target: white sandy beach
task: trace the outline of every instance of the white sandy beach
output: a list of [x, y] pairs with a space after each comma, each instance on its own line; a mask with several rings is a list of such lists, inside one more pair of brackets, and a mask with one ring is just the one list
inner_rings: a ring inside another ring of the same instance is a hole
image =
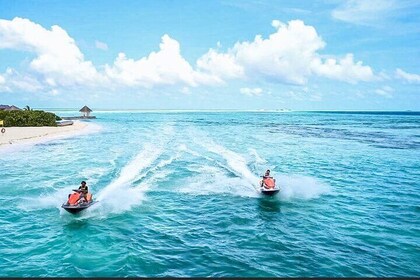
[[18, 144], [36, 143], [51, 139], [64, 137], [73, 135], [85, 129], [89, 124], [79, 121], [74, 121], [73, 125], [58, 127], [5, 127], [5, 133], [0, 133], [0, 148], [11, 145]]

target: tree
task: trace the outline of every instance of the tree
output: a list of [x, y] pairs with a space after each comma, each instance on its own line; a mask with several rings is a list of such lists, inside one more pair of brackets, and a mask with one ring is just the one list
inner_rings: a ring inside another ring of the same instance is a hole
[[24, 109], [26, 111], [32, 111], [32, 110], [27, 104]]

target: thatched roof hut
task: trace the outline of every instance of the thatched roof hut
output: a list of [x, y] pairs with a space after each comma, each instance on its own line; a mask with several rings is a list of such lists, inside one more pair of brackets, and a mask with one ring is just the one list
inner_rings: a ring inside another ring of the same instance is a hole
[[0, 105], [0, 110], [9, 111], [20, 111], [21, 109], [13, 105], [12, 106], [4, 105]]
[[91, 111], [92, 113], [92, 110], [88, 107], [86, 105], [80, 109], [79, 112], [82, 112], [83, 117], [89, 117]]

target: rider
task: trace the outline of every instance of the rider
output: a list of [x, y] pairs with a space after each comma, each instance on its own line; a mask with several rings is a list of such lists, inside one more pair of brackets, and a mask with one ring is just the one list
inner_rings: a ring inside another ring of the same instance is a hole
[[87, 196], [88, 192], [88, 186], [87, 186], [85, 181], [83, 181], [82, 180], [81, 185], [78, 189], [78, 190], [81, 195], [80, 199], [82, 199], [86, 202], [88, 202]]
[[267, 169], [264, 175], [262, 180], [261, 181], [261, 187], [263, 187], [269, 189], [274, 188], [275, 186], [275, 179], [273, 179], [270, 175], [270, 171], [271, 170]]

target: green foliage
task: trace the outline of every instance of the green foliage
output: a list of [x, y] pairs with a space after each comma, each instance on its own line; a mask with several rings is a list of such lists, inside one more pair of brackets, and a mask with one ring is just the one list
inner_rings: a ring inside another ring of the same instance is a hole
[[61, 118], [57, 116], [53, 113], [36, 110], [25, 110], [23, 111], [0, 111], [0, 120], [4, 120], [4, 126], [9, 127], [18, 127], [39, 126], [56, 126], [56, 120], [61, 120]]

